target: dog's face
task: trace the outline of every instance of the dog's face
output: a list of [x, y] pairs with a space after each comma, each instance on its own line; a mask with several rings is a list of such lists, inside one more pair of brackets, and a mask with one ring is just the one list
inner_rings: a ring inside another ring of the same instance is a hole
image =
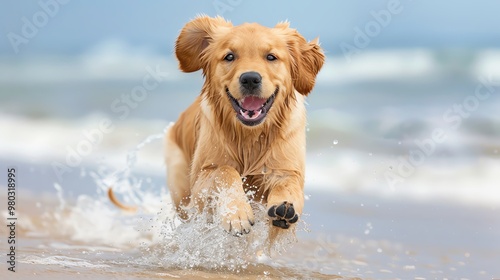
[[207, 56], [210, 60], [209, 64], [213, 67], [213, 74], [210, 79], [223, 87], [228, 100], [234, 110], [239, 121], [248, 126], [254, 126], [263, 122], [273, 105], [281, 88], [284, 93], [290, 84], [290, 74], [286, 66], [290, 63], [286, 44], [282, 41], [269, 29], [256, 24], [246, 24], [232, 28], [231, 32], [226, 33], [213, 44], [213, 48], [207, 49]]
[[302, 94], [307, 95], [314, 85], [316, 75], [324, 63], [324, 56], [316, 42], [307, 43], [305, 39], [294, 30], [289, 28], [287, 23], [282, 23], [273, 28], [267, 28], [257, 24], [245, 24], [238, 26], [234, 26], [221, 18], [200, 17], [188, 23], [183, 29], [176, 43], [176, 54], [179, 61], [181, 70], [188, 72], [196, 71], [202, 68], [206, 79], [203, 93], [210, 106], [219, 111], [218, 113], [223, 119], [226, 114], [235, 116], [244, 126], [251, 127], [257, 126], [269, 119], [273, 120], [287, 113], [282, 111], [290, 108], [286, 105], [295, 97], [295, 90]]

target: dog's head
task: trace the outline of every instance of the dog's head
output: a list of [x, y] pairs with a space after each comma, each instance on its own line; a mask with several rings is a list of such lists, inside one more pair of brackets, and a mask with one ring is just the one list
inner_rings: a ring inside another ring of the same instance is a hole
[[222, 118], [226, 113], [236, 115], [237, 119], [245, 126], [256, 126], [263, 123], [270, 114], [283, 115], [288, 103], [295, 98], [295, 90], [301, 94], [306, 95], [311, 91], [314, 85], [316, 76], [324, 62], [324, 55], [316, 40], [308, 43], [296, 30], [289, 28], [289, 23], [279, 23], [273, 28], [268, 28], [254, 23], [235, 26], [220, 17], [212, 18], [204, 16], [195, 19], [185, 25], [176, 42], [176, 55], [179, 61], [180, 69], [185, 72], [191, 72], [202, 69], [206, 79], [203, 93], [205, 98], [211, 106], [217, 107]]

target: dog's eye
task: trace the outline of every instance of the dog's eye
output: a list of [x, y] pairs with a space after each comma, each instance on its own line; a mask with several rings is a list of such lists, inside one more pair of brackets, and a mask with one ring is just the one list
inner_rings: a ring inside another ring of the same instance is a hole
[[268, 61], [273, 61], [277, 59], [277, 57], [276, 56], [272, 54], [268, 54], [266, 58]]
[[233, 54], [232, 53], [230, 53], [228, 54], [224, 57], [225, 62], [226, 61], [233, 61], [235, 58]]

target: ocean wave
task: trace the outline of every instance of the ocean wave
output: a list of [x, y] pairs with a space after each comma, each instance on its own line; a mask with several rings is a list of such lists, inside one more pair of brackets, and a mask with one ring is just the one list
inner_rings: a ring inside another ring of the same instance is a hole
[[[145, 67], [153, 67], [158, 66], [168, 73], [168, 81], [178, 81], [186, 79], [187, 75], [180, 72], [177, 66], [177, 61], [172, 53], [161, 53], [145, 47], [134, 47], [122, 41], [114, 39], [105, 41], [90, 48], [82, 54], [71, 56], [42, 55], [27, 57], [21, 59], [5, 56], [0, 58], [0, 82], [4, 83], [49, 82], [60, 82], [77, 81], [142, 79]], [[443, 74], [454, 69], [469, 69], [472, 77], [488, 75], [499, 73], [500, 57], [500, 50], [494, 49], [462, 50], [464, 51], [448, 50], [418, 49], [387, 49], [365, 51], [353, 57], [349, 60], [342, 56], [328, 56], [325, 64], [318, 77], [318, 82], [325, 84], [343, 84], [363, 81], [378, 80], [415, 79]]]
[[[444, 199], [458, 203], [489, 204], [500, 202], [497, 171], [500, 167], [500, 148], [498, 144], [498, 134], [478, 136], [478, 134], [470, 134], [468, 130], [456, 131], [457, 135], [451, 135], [445, 144], [434, 143], [420, 144], [416, 140], [429, 142], [428, 138], [406, 137], [402, 135], [390, 137], [380, 137], [398, 123], [379, 125], [379, 129], [365, 130], [359, 128], [364, 126], [361, 120], [343, 122], [346, 116], [323, 112], [313, 116], [308, 128], [307, 189], [329, 190], [396, 197], [432, 199]], [[96, 115], [75, 121], [46, 119], [42, 120], [35, 120], [6, 115], [1, 115], [0, 130], [8, 132], [2, 138], [0, 149], [0, 160], [8, 163], [12, 158], [27, 168], [35, 163], [47, 170], [50, 178], [57, 181], [53, 168], [54, 161], [60, 164], [68, 164], [68, 156], [72, 155], [74, 161], [80, 144], [88, 140], [83, 132], [93, 130], [104, 116]], [[135, 120], [117, 123], [114, 131], [103, 136], [99, 143], [91, 146], [92, 150], [87, 154], [80, 154], [80, 162], [70, 172], [63, 174], [65, 180], [76, 181], [82, 180], [81, 176], [104, 167], [111, 170], [120, 170], [130, 165], [128, 155], [133, 150], [136, 154], [133, 171], [143, 176], [143, 181], [151, 182], [151, 177], [158, 178], [154, 183], [158, 188], [165, 188], [165, 169], [161, 137], [163, 128], [169, 124], [165, 121]], [[425, 156], [414, 164], [414, 171], [409, 175], [403, 171], [414, 153]], [[400, 178], [395, 187], [387, 177], [387, 172]], [[152, 139], [147, 145], [139, 144], [146, 138]], [[428, 145], [432, 145], [432, 152], [427, 154]], [[422, 132], [432, 131], [423, 127]], [[337, 120], [332, 122], [327, 119]]]

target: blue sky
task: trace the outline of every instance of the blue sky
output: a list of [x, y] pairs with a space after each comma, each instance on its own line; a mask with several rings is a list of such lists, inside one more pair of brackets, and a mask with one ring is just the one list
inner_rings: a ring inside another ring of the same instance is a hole
[[[238, 0], [182, 1], [133, 1], [129, 0], [87, 1], [65, 0], [67, 4], [60, 4], [53, 17], [49, 16], [46, 25], [40, 28], [34, 37], [29, 39], [29, 43], [19, 45], [19, 55], [42, 54], [77, 54], [108, 40], [118, 40], [134, 46], [150, 48], [160, 52], [171, 52], [174, 40], [179, 31], [188, 20], [201, 13], [214, 16], [219, 13], [236, 24], [244, 22], [258, 22], [267, 26], [272, 26], [278, 22], [287, 19], [309, 40], [319, 36], [324, 48], [331, 53], [338, 53], [341, 42], [353, 44], [356, 27], [363, 31], [370, 22], [374, 20], [373, 13], [388, 9], [388, 5], [399, 5], [400, 12], [392, 15], [389, 24], [381, 29], [377, 35], [372, 38], [368, 48], [413, 48], [417, 47], [438, 48], [492, 48], [500, 46], [500, 18], [497, 13], [500, 9], [500, 1], [488, 0], [472, 1], [440, 0], [442, 1], [405, 0], [367, 1], [363, 0], [335, 1], [260, 1]], [[0, 10], [0, 55], [13, 55], [14, 51], [9, 40], [8, 34], [22, 35], [23, 17], [32, 22], [34, 15], [43, 10], [41, 3], [50, 3], [58, 0], [42, 0], [38, 1], [3, 1]]]

